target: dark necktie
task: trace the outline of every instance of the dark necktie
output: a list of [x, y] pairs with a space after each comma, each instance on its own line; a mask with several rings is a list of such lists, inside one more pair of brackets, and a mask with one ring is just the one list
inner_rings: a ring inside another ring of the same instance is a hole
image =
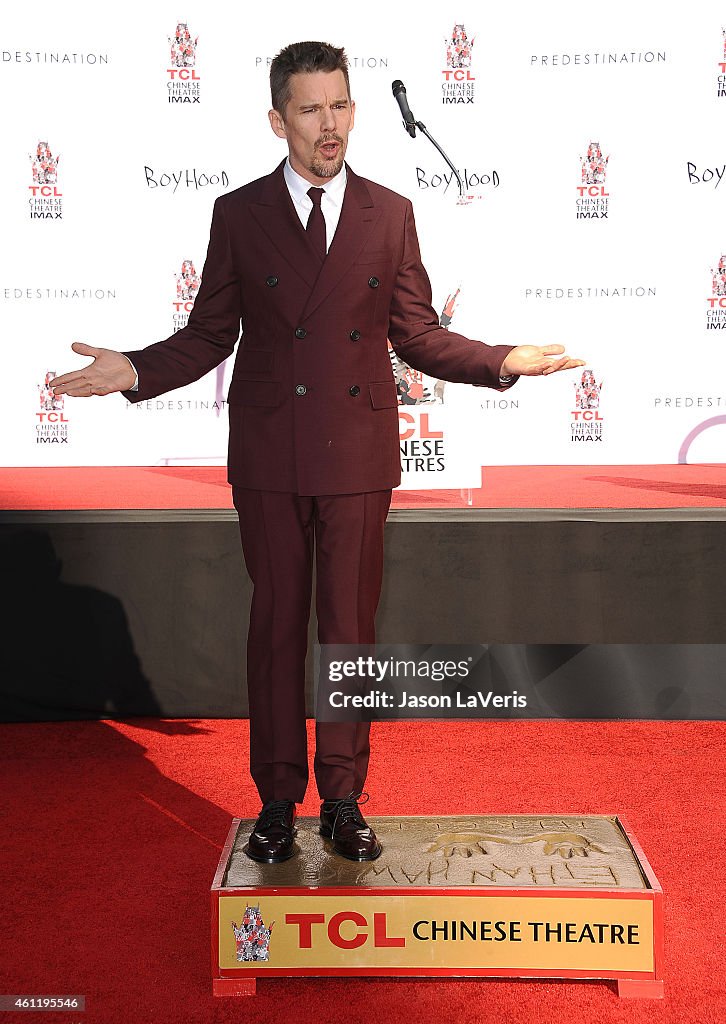
[[321, 261], [324, 260], [327, 252], [326, 231], [325, 219], [321, 207], [321, 201], [324, 189], [312, 186], [307, 193], [313, 204], [306, 227], [306, 231], [313, 248], [318, 255]]

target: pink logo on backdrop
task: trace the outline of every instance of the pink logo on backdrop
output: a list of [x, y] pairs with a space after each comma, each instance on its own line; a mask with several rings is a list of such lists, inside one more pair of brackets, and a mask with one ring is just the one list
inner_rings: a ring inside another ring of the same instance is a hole
[[68, 443], [68, 417], [64, 410], [64, 396], [56, 396], [49, 385], [51, 380], [58, 375], [55, 371], [46, 371], [43, 383], [38, 385], [39, 401], [39, 407], [35, 414], [36, 444], [59, 444]]
[[175, 276], [176, 288], [176, 298], [173, 303], [174, 312], [173, 317], [174, 324], [173, 331], [177, 332], [187, 325], [189, 317], [194, 305], [194, 301], [201, 285], [201, 277], [195, 268], [194, 262], [186, 258], [182, 263], [181, 272]]
[[726, 296], [726, 255], [721, 255], [717, 267], [711, 271], [712, 275], [712, 296], [717, 297]]
[[49, 385], [51, 380], [57, 375], [55, 371], [48, 371], [45, 375], [45, 379], [43, 384], [38, 386], [39, 396], [39, 407], [42, 412], [49, 412], [64, 410], [64, 396], [55, 394], [53, 390]]
[[47, 141], [39, 140], [34, 154], [28, 154], [31, 165], [32, 184], [28, 184], [29, 194], [29, 213], [31, 219], [62, 219], [62, 193], [58, 184], [58, 167], [61, 155], [54, 155]]
[[201, 284], [201, 277], [196, 271], [194, 264], [192, 260], [184, 260], [182, 264], [181, 272], [176, 278], [176, 284], [177, 300], [182, 301], [192, 301], [195, 299]]
[[446, 38], [445, 45], [446, 68], [442, 72], [443, 77], [442, 90], [442, 103], [447, 104], [474, 103], [474, 87], [475, 77], [472, 71], [472, 65], [474, 38], [469, 36], [463, 23], [455, 23], [451, 35]]
[[609, 192], [605, 189], [605, 185], [609, 156], [604, 156], [599, 142], [591, 141], [589, 145], [585, 156], [580, 158], [581, 168], [581, 181], [577, 188], [576, 215], [577, 219], [606, 219], [608, 215]]
[[167, 70], [168, 77], [167, 86], [169, 103], [178, 104], [200, 103], [200, 76], [196, 66], [197, 56], [198, 36], [193, 37], [186, 23], [178, 22], [174, 36], [167, 39], [170, 45], [170, 66]]
[[706, 329], [726, 329], [726, 255], [721, 255], [716, 267], [711, 269], [711, 295], [707, 298]]
[[582, 373], [580, 381], [574, 384], [575, 390], [575, 405], [577, 410], [590, 409], [598, 409], [600, 401], [600, 394], [602, 387], [602, 382], [597, 383], [592, 370], [586, 370]]
[[447, 67], [454, 69], [471, 68], [474, 39], [469, 39], [464, 24], [455, 24], [451, 36], [446, 41], [446, 59]]
[[582, 183], [587, 185], [602, 184], [605, 182], [608, 161], [610, 156], [604, 158], [599, 142], [591, 142], [588, 147], [587, 153], [585, 157], [581, 158], [581, 175]]
[[31, 161], [32, 175], [33, 182], [40, 185], [57, 184], [58, 166], [60, 156], [54, 156], [51, 151], [47, 141], [39, 141], [36, 148], [36, 155], [30, 157]]
[[601, 394], [603, 386], [602, 380], [598, 382], [592, 370], [584, 369], [579, 380], [574, 383], [575, 397], [574, 403], [575, 407], [571, 412], [570, 424], [571, 430], [571, 441], [577, 443], [584, 443], [598, 441], [602, 443], [604, 418], [600, 410]]
[[173, 68], [190, 68], [195, 66], [196, 56], [196, 50], [198, 43], [198, 36], [193, 39], [186, 23], [178, 23], [176, 29], [174, 37], [168, 37], [171, 48], [170, 62]]

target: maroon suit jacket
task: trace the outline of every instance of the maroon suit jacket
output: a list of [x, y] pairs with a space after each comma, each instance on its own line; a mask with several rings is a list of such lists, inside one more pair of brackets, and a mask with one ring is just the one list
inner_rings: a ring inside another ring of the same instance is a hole
[[230, 483], [247, 488], [292, 492], [304, 495], [352, 493], [393, 488], [400, 482], [398, 401], [386, 339], [405, 362], [435, 378], [499, 388], [499, 369], [512, 346], [490, 346], [443, 329], [432, 306], [429, 278], [421, 262], [411, 201], [349, 170], [339, 224], [325, 261], [318, 260], [287, 192], [282, 162], [273, 173], [218, 198], [214, 206], [209, 245], [200, 288], [187, 326], [166, 340], [129, 355], [139, 374], [138, 391], [124, 393], [130, 402], [146, 400], [199, 379], [229, 356], [243, 330], [228, 396], [230, 428], [228, 470]]

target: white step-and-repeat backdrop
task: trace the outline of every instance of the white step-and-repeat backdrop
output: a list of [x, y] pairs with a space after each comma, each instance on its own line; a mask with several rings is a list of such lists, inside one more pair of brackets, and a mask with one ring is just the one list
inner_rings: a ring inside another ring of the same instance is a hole
[[[394, 361], [400, 396], [404, 487], [429, 488], [477, 485], [482, 464], [529, 464], [722, 462], [726, 453], [726, 5], [714, 2], [670, 6], [655, 2], [482, 4], [366, 3], [316, 7], [280, 0], [272, 5], [132, 1], [120, 6], [38, 2], [5, 7], [0, 28], [0, 86], [4, 108], [0, 274], [4, 377], [1, 464], [8, 466], [210, 464], [225, 462], [230, 362], [188, 388], [134, 407], [120, 397], [53, 400], [45, 381], [84, 362], [68, 349], [74, 339], [109, 348], [138, 348], [167, 336], [185, 324], [202, 276], [213, 198], [271, 170], [286, 152], [267, 124], [269, 62], [283, 44], [317, 37], [347, 47], [357, 118], [348, 153], [350, 166], [413, 200], [423, 255], [442, 323], [474, 338], [500, 343], [559, 342], [587, 362], [587, 370], [521, 382], [507, 394], [431, 380]], [[447, 166], [425, 138], [406, 136], [390, 88], [397, 77], [405, 81], [412, 110], [448, 152], [464, 179], [465, 203]]]

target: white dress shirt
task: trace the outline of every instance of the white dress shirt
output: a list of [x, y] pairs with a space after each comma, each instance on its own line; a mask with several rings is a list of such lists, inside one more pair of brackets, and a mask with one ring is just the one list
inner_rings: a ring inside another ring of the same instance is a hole
[[[340, 217], [347, 181], [347, 171], [344, 163], [339, 173], [326, 181], [325, 185], [320, 186], [323, 190], [321, 206], [326, 226], [326, 252], [330, 248]], [[312, 209], [312, 201], [307, 194], [312, 184], [296, 172], [292, 167], [288, 157], [284, 166], [284, 178], [295, 209], [305, 229]]]

